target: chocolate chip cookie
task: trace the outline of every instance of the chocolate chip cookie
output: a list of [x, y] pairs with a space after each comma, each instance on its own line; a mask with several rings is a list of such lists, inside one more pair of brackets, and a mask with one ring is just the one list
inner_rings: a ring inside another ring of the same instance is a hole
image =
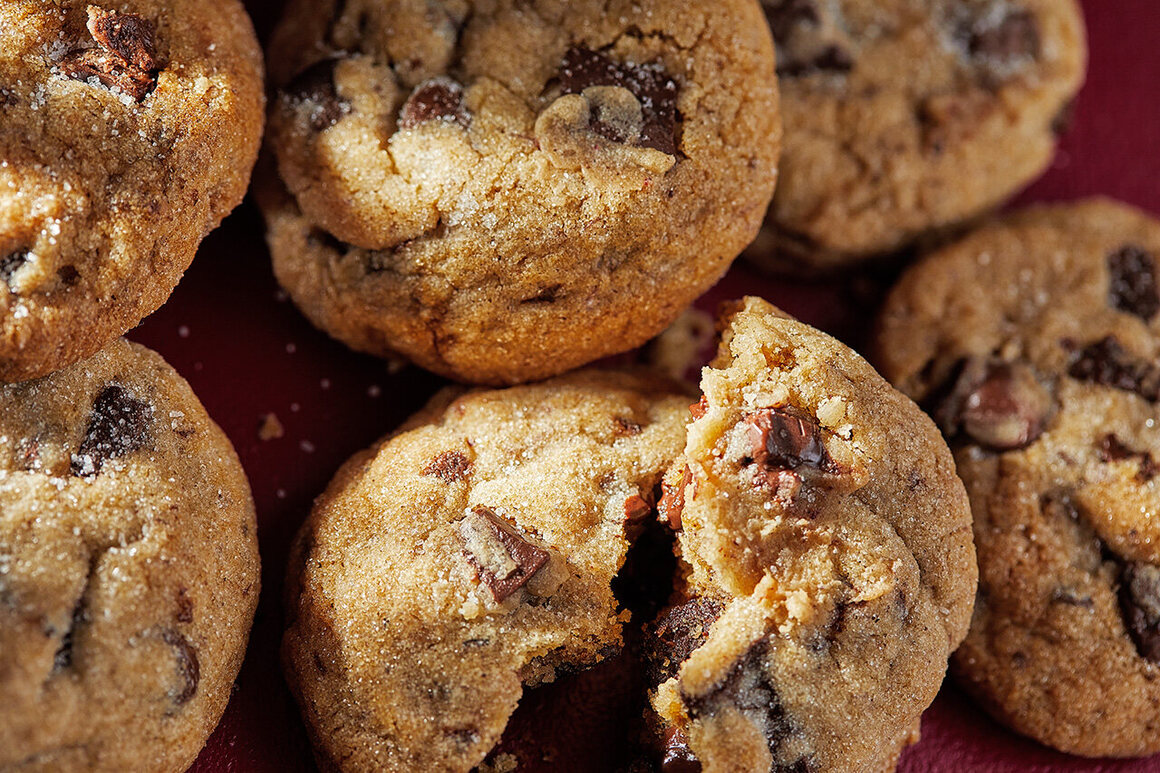
[[655, 377], [603, 371], [582, 371], [543, 383], [494, 391], [445, 391], [398, 432], [348, 461], [316, 504], [292, 551], [287, 588], [289, 626], [283, 641], [284, 664], [324, 769], [469, 772], [495, 747], [525, 687], [553, 680], [557, 674], [590, 666], [618, 650], [627, 618], [609, 586], [625, 559], [628, 546], [652, 516], [653, 490], [681, 447], [689, 397]]
[[278, 94], [270, 113], [270, 139], [278, 174], [263, 197], [275, 273], [295, 302], [315, 324], [356, 349], [378, 354], [401, 353], [430, 370], [468, 382], [511, 383], [549, 376], [647, 341], [719, 277], [755, 234], [774, 186], [780, 134], [773, 49], [756, 1], [736, 0], [691, 5], [677, 0], [471, 3], [465, 0], [349, 1], [292, 1], [270, 45], [270, 76]]
[[702, 376], [703, 399], [694, 407], [683, 454], [666, 475], [657, 511], [678, 533], [684, 572], [671, 605], [656, 621], [651, 665], [657, 690], [652, 698], [664, 738], [664, 762], [674, 770], [743, 771], [879, 771], [893, 769], [903, 746], [917, 739], [920, 716], [940, 689], [949, 656], [967, 630], [977, 579], [967, 499], [947, 446], [928, 417], [881, 378], [860, 356], [828, 336], [789, 318], [761, 299], [747, 298], [725, 313], [719, 354]]
[[223, 713], [242, 660], [259, 590], [255, 514], [248, 484], [230, 442], [209, 417], [188, 386], [156, 353], [120, 339], [87, 359], [45, 378], [0, 387], [0, 771], [181, 771], [191, 764]]
[[1160, 457], [1160, 298], [1156, 285], [1160, 222], [1127, 206], [1103, 200], [1033, 208], [991, 224], [935, 254], [905, 274], [884, 308], [877, 345], [882, 372], [932, 413], [951, 442], [972, 503], [980, 567], [980, 589], [970, 632], [953, 662], [962, 683], [999, 721], [1063, 751], [1092, 756], [1135, 756], [1160, 752], [1160, 499], [1157, 462]]
[[200, 241], [243, 198], [257, 151], [263, 120], [262, 61], [250, 22], [238, 0], [130, 0], [92, 5], [76, 0], [4, 0], [0, 12], [0, 382], [38, 377], [89, 355], [136, 324], [164, 302], [191, 261]]
[[996, 206], [1040, 174], [1047, 167], [1086, 69], [1086, 43], [1081, 13], [1075, 0], [762, 0], [777, 44], [785, 134], [780, 183], [761, 236], [746, 255], [765, 267], [797, 273], [833, 271], [871, 257], [901, 249], [929, 231], [947, 229]]

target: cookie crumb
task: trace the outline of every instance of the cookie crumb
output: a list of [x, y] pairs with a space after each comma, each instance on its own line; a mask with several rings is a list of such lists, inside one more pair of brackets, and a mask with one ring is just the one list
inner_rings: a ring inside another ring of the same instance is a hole
[[263, 415], [260, 422], [257, 434], [260, 441], [268, 441], [282, 438], [285, 434], [283, 426], [275, 413], [270, 412]]

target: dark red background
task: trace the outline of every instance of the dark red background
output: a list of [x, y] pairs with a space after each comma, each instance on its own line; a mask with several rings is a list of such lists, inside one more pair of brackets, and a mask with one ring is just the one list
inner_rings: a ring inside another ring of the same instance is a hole
[[[203, 244], [199, 256], [168, 304], [130, 335], [159, 351], [190, 381], [212, 415], [233, 440], [250, 477], [258, 510], [264, 586], [247, 657], [225, 717], [193, 768], [197, 771], [312, 771], [311, 749], [295, 706], [281, 678], [278, 657], [281, 622], [280, 596], [287, 548], [295, 530], [342, 460], [388, 431], [421, 405], [441, 381], [412, 367], [392, 375], [382, 361], [354, 354], [312, 328], [280, 294], [271, 275], [260, 217], [249, 201]], [[1092, 59], [1073, 129], [1064, 139], [1053, 167], [1019, 201], [1065, 200], [1096, 193], [1115, 196], [1160, 215], [1160, 5], [1154, 0], [1089, 0], [1085, 3]], [[998, 727], [949, 683], [923, 719], [923, 740], [904, 754], [900, 771], [1160, 771], [1160, 759], [1122, 762], [1080, 760], [1056, 753]], [[864, 294], [829, 285], [767, 280], [738, 264], [707, 300], [750, 292], [760, 293], [802, 318], [857, 345], [869, 312]], [[279, 0], [250, 0], [248, 4], [263, 41], [281, 8]], [[275, 412], [285, 428], [285, 437], [261, 442], [256, 433], [262, 415]], [[557, 769], [571, 768], [564, 758], [556, 757]]]

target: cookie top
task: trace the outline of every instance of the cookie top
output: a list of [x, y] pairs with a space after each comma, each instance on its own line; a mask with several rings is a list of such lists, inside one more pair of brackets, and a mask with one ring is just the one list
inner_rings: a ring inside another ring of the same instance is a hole
[[917, 739], [919, 718], [941, 686], [949, 655], [966, 632], [977, 582], [968, 505], [950, 454], [936, 427], [912, 402], [889, 386], [861, 357], [832, 338], [788, 317], [761, 299], [747, 298], [725, 313], [719, 354], [702, 378], [703, 399], [694, 408], [684, 453], [666, 477], [658, 512], [678, 533], [686, 581], [656, 625], [655, 677], [660, 683], [652, 702], [666, 731], [666, 758], [674, 762], [698, 760], [707, 770], [879, 771], [892, 768], [903, 746]]
[[289, 624], [283, 643], [284, 663], [324, 768], [349, 770], [472, 770], [497, 743], [525, 686], [553, 680], [558, 672], [589, 666], [619, 649], [625, 619], [609, 585], [624, 561], [629, 542], [650, 516], [652, 490], [680, 448], [689, 398], [655, 377], [598, 371], [583, 371], [539, 384], [496, 391], [445, 391], [394, 435], [348, 461], [319, 500], [296, 540], [288, 573], [287, 600]]
[[43, 375], [93, 353], [162, 304], [190, 262], [200, 241], [243, 198], [257, 151], [263, 120], [262, 60], [249, 19], [237, 0], [128, 0], [93, 6], [79, 0], [8, 0], [0, 5], [0, 272], [0, 381], [16, 381]]
[[1000, 720], [1043, 742], [1072, 753], [1099, 756], [1143, 755], [1160, 751], [1155, 729], [1160, 720], [1160, 481], [1155, 480], [1160, 452], [1160, 322], [1156, 275], [1160, 244], [1160, 222], [1130, 207], [1103, 199], [1033, 208], [991, 224], [932, 256], [906, 273], [884, 307], [876, 346], [883, 373], [932, 412], [950, 439], [971, 498], [980, 563], [980, 592], [971, 631], [955, 660], [962, 681]]
[[1081, 13], [1075, 0], [763, 0], [776, 41], [785, 134], [781, 179], [761, 237], [747, 255], [772, 268], [799, 273], [834, 270], [869, 257], [900, 249], [931, 229], [943, 229], [973, 217], [1005, 200], [1046, 168], [1086, 68], [1086, 43]]
[[120, 339], [90, 358], [43, 379], [0, 387], [0, 769], [26, 771], [185, 770], [193, 761], [224, 710], [242, 659], [260, 587], [254, 508], [245, 476], [229, 441], [207, 415], [188, 385], [155, 353]]
[[502, 384], [544, 377], [645, 342], [719, 277], [756, 232], [775, 183], [780, 130], [772, 44], [755, 0], [734, 0], [693, 6], [674, 0], [596, 2], [332, 1], [296, 0], [270, 42], [271, 80], [279, 92], [270, 112], [270, 142], [285, 191], [264, 196], [276, 275], [315, 324], [357, 349], [381, 354], [395, 349], [430, 370], [464, 380]]

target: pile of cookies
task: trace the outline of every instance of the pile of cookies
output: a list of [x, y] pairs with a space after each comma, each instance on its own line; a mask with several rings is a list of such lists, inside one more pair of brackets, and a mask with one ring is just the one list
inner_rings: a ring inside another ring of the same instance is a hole
[[[266, 113], [265, 147], [254, 183], [278, 280], [309, 320], [353, 349], [409, 361], [457, 381], [394, 432], [348, 461], [318, 499], [295, 540], [285, 590], [284, 670], [324, 770], [512, 771], [535, 762], [505, 749], [505, 729], [526, 690], [626, 654], [645, 710], [626, 734], [622, 771], [892, 771], [949, 668], [989, 712], [1015, 729], [1072, 754], [1126, 756], [1160, 752], [1160, 498], [1158, 222], [1113, 201], [1055, 205], [978, 223], [1045, 168], [1085, 69], [1084, 25], [1074, 0], [720, 0], [716, 1], [290, 0], [267, 48], [268, 113], [257, 41], [237, 0], [127, 0], [100, 5], [11, 0], [0, 11], [0, 380], [0, 532], [0, 770], [185, 769], [217, 723], [240, 665], [259, 590], [253, 502], [236, 454], [182, 379], [153, 352], [116, 338], [164, 301], [200, 243], [247, 190]], [[843, 279], [866, 265], [897, 265], [923, 251], [886, 298], [874, 332], [873, 362], [756, 297], [724, 304], [716, 318], [717, 352], [694, 387], [647, 358], [592, 364], [661, 336], [667, 352], [693, 351], [675, 321], [742, 253], [769, 271]]]

